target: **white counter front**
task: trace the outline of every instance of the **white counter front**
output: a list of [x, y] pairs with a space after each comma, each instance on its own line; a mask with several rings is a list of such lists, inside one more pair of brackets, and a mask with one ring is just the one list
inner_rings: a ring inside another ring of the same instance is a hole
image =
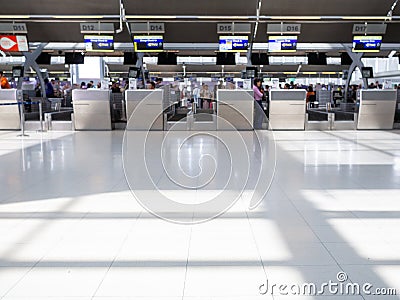
[[233, 128], [236, 130], [254, 130], [254, 98], [252, 90], [218, 90], [217, 105], [217, 130], [233, 130]]
[[0, 89], [0, 130], [20, 130], [20, 117], [19, 106], [15, 103], [17, 103], [17, 89]]
[[397, 98], [397, 90], [360, 90], [360, 103], [357, 129], [361, 130], [365, 129], [374, 130], [388, 130], [393, 129]]
[[98, 90], [94, 89], [82, 90], [72, 90], [72, 97], [74, 113], [74, 122], [76, 130], [112, 130], [110, 99], [110, 91], [106, 90]]
[[270, 130], [305, 130], [306, 112], [306, 94], [307, 94], [305, 90], [270, 90]]

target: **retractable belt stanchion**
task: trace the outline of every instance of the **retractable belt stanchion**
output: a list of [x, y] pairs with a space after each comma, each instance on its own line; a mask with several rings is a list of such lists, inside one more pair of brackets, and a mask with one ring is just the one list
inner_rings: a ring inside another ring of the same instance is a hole
[[20, 137], [27, 137], [30, 135], [26, 135], [25, 132], [25, 120], [24, 109], [24, 105], [23, 101], [18, 101], [19, 108], [20, 112], [20, 118], [21, 134], [17, 136]]
[[43, 114], [42, 105], [42, 101], [41, 99], [38, 103], [39, 107], [39, 114], [40, 126], [40, 130], [37, 131], [39, 132], [45, 132], [43, 125]]

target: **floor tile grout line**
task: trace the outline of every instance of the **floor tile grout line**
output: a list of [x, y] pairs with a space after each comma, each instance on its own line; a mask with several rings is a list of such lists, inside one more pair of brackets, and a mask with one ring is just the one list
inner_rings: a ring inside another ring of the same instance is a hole
[[[289, 202], [295, 210], [307, 225], [309, 228], [320, 242], [322, 246], [329, 255], [333, 260], [341, 271], [345, 272], [345, 271], [342, 266], [327, 247], [325, 243], [323, 243], [319, 236], [317, 234], [314, 230], [310, 223], [309, 223], [298, 208], [294, 203], [293, 201], [285, 191], [282, 187], [280, 183], [278, 183], [279, 186], [281, 190], [289, 201]], [[352, 279], [350, 278], [347, 279], [352, 283], [354, 283]], [[362, 299], [366, 300], [364, 296], [360, 295]]]
[[137, 222], [138, 224], [139, 220], [143, 213], [143, 211], [142, 209], [131, 226], [130, 230], [127, 233], [121, 245], [118, 250], [117, 250], [113, 260], [110, 264], [105, 273], [94, 293], [91, 297], [91, 299], [94, 299], [95, 297], [102, 285], [110, 270], [114, 264], [118, 256], [125, 245], [128, 239], [131, 232], [137, 227]]
[[[268, 280], [268, 274], [267, 276], [266, 266], [262, 257], [260, 249], [258, 244], [257, 241], [251, 220], [249, 216], [248, 211], [245, 206], [243, 202], [243, 200], [242, 202], [243, 208], [246, 215], [246, 218], [248, 222], [252, 236], [254, 242], [256, 247], [257, 253], [259, 257], [259, 261], [260, 261], [263, 272], [266, 280]], [[275, 299], [274, 296], [275, 295], [272, 295], [272, 299]], [[244, 200], [243, 198], [241, 199]]]
[[[41, 263], [43, 259], [51, 250], [49, 249], [39, 260], [30, 267], [29, 268], [25, 274], [12, 285], [3, 296], [3, 298], [2, 299], [8, 295], [26, 276], [35, 268], [37, 267], [37, 265]], [[62, 239], [58, 240], [52, 248], [53, 249], [61, 243]], [[76, 223], [78, 223], [88, 215], [88, 211], [83, 217], [79, 219]]]
[[[193, 226], [196, 226], [193, 224], [194, 218], [194, 211], [192, 214], [192, 223], [190, 226], [190, 231], [188, 244], [187, 259], [186, 258], [185, 273], [184, 280], [183, 284], [182, 295], [181, 299], [184, 300], [185, 296], [186, 285], [188, 270], [189, 267], [188, 267], [190, 255], [190, 250], [192, 237], [193, 231]], [[180, 226], [184, 226], [186, 225], [182, 225]]]

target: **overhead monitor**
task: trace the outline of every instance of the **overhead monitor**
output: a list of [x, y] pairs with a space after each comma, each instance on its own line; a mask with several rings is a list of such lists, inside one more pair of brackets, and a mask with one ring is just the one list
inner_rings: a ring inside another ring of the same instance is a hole
[[50, 65], [51, 63], [51, 54], [46, 52], [42, 52], [36, 59], [36, 63], [38, 64], [45, 65]]
[[20, 78], [24, 76], [24, 68], [21, 66], [15, 66], [12, 68], [12, 72], [13, 78]]
[[326, 53], [318, 53], [312, 52], [314, 53], [309, 53], [307, 54], [308, 60], [308, 65], [327, 65], [327, 58]]
[[65, 64], [84, 64], [84, 60], [85, 58], [83, 54], [79, 52], [66, 52], [65, 55]]
[[25, 52], [29, 51], [29, 47], [27, 39], [27, 37], [23, 35], [0, 35], [0, 50], [4, 52]]
[[246, 78], [249, 79], [250, 79], [258, 77], [258, 68], [254, 66], [250, 66], [252, 67], [246, 67]]
[[168, 52], [164, 52], [159, 54], [158, 55], [158, 65], [177, 65], [177, 55], [176, 53]]
[[270, 36], [269, 39], [269, 52], [296, 52], [297, 50], [297, 36]]
[[140, 76], [140, 68], [136, 67], [130, 67], [129, 70], [128, 77], [131, 78], [139, 78]]
[[364, 67], [361, 69], [362, 77], [363, 78], [373, 78], [374, 76], [373, 72], [373, 68], [371, 67]]
[[221, 52], [217, 53], [216, 61], [216, 65], [236, 65], [236, 61], [235, 54], [233, 53], [232, 53]]
[[269, 58], [267, 54], [268, 53], [253, 53], [251, 57], [251, 61], [253, 65], [269, 65]]
[[126, 65], [136, 65], [137, 61], [137, 56], [135, 52], [124, 52], [124, 60], [123, 64]]
[[222, 52], [247, 52], [247, 51], [249, 44], [249, 40], [248, 36], [220, 36], [219, 41], [219, 51]]
[[85, 38], [85, 45], [86, 51], [91, 52], [113, 52], [114, 50], [114, 37], [112, 36], [91, 35], [90, 35], [85, 35], [84, 40]]
[[138, 52], [163, 52], [164, 46], [163, 36], [159, 35], [155, 36], [134, 36], [134, 43], [135, 51]]
[[351, 65], [353, 62], [351, 58], [348, 53], [344, 52], [342, 52], [340, 58], [341, 56], [341, 65]]
[[380, 52], [381, 47], [382, 43], [382, 36], [354, 36], [353, 43], [353, 52]]

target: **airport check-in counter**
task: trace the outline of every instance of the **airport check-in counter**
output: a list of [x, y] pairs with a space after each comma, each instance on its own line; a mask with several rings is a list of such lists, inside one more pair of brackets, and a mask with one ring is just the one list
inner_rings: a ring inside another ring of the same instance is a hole
[[19, 106], [15, 104], [19, 101], [17, 101], [17, 89], [0, 89], [0, 130], [19, 130], [21, 125], [20, 124], [20, 117]]
[[397, 90], [360, 90], [360, 99], [357, 129], [362, 130], [388, 130], [393, 129], [397, 98]]
[[217, 95], [217, 113], [218, 117], [217, 122], [217, 130], [233, 130], [233, 128], [237, 130], [254, 130], [254, 99], [253, 90], [218, 90]]
[[110, 98], [110, 90], [100, 90], [96, 89], [80, 90], [77, 89], [72, 91], [72, 96], [74, 115], [74, 124], [76, 130], [112, 130]]
[[305, 130], [306, 112], [306, 90], [270, 90], [270, 130]]
[[127, 90], [125, 93], [125, 97], [127, 117], [127, 130], [147, 130], [162, 131], [164, 128], [164, 118], [163, 89], [157, 89], [155, 90]]

